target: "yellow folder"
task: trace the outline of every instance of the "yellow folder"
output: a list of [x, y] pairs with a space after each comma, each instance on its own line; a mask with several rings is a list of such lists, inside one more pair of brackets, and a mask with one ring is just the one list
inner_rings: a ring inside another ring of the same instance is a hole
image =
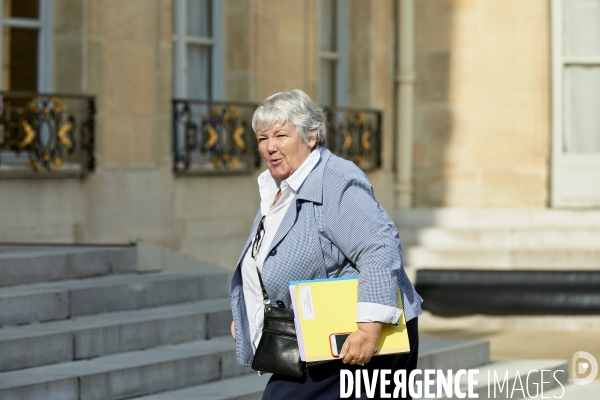
[[[293, 297], [293, 303], [296, 319], [297, 330], [300, 349], [306, 362], [337, 359], [331, 354], [330, 335], [341, 333], [349, 333], [357, 331], [356, 312], [358, 281], [356, 277], [339, 278], [305, 281], [296, 281], [290, 282], [290, 292]], [[377, 346], [378, 355], [404, 353], [408, 353], [410, 349], [404, 314], [402, 312], [398, 325], [384, 324]], [[399, 291], [398, 296], [398, 307], [402, 309], [401, 295]]]

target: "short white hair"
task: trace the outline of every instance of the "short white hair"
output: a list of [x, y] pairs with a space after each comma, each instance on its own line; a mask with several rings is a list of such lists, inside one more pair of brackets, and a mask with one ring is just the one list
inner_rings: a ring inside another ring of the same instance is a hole
[[308, 144], [308, 139], [313, 136], [316, 136], [318, 145], [324, 145], [326, 136], [326, 118], [322, 107], [316, 106], [307, 94], [298, 89], [287, 92], [280, 92], [272, 95], [261, 102], [253, 114], [252, 123], [252, 129], [256, 132], [260, 130], [268, 129], [276, 123], [283, 124], [287, 122], [295, 126], [301, 137], [304, 143]]

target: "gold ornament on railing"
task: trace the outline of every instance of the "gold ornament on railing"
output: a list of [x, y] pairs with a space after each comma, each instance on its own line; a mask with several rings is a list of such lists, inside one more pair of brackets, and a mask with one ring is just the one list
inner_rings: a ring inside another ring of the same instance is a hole
[[353, 162], [359, 167], [364, 170], [369, 170], [378, 168], [380, 164], [379, 157], [379, 151], [378, 134], [381, 128], [381, 116], [380, 112], [367, 110], [340, 108], [341, 109], [331, 108], [329, 111], [329, 134], [333, 136], [329, 141], [332, 150], [335, 154]]
[[209, 136], [204, 146], [207, 150], [208, 149], [212, 147], [217, 143], [219, 135], [217, 133], [215, 129], [212, 125], [207, 125], [206, 130], [208, 132]]
[[67, 133], [72, 127], [70, 123], [69, 122], [65, 122], [59, 129], [57, 135], [57, 136], [59, 140], [65, 147], [70, 148], [72, 147], [72, 143], [70, 139], [67, 137]]
[[0, 176], [33, 177], [39, 173], [50, 173], [62, 170], [57, 174], [63, 174], [81, 177], [94, 168], [94, 125], [95, 103], [93, 97], [85, 96], [64, 96], [75, 109], [68, 107], [66, 103], [54, 95], [30, 95], [19, 92], [2, 91], [1, 95], [0, 110], [0, 152], [13, 155], [0, 158]]
[[238, 165], [240, 160], [238, 155], [234, 154], [239, 151], [235, 149], [244, 150], [246, 146], [243, 137], [245, 130], [243, 126], [237, 126], [231, 136], [235, 148], [226, 148], [216, 147], [221, 137], [221, 146], [227, 143], [228, 139], [224, 136], [231, 132], [230, 127], [226, 128], [223, 125], [235, 124], [241, 113], [237, 107], [230, 105], [218, 104], [210, 110], [210, 114], [209, 123], [206, 123], [204, 130], [208, 135], [203, 147], [204, 151], [212, 152], [211, 162], [216, 169], [234, 170]]
[[[66, 111], [69, 108], [61, 100], [54, 96], [49, 98], [42, 96], [37, 96], [27, 103], [26, 108], [35, 115], [43, 116], [42, 120], [38, 118], [37, 130], [24, 118], [21, 122], [24, 134], [24, 139], [19, 143], [20, 149], [26, 149], [29, 147], [30, 160], [29, 165], [35, 172], [54, 172], [60, 169], [63, 164], [63, 160], [58, 153], [59, 150], [57, 144], [63, 145], [65, 149], [71, 149], [73, 145], [72, 140], [67, 136], [72, 128], [72, 124], [67, 121], [63, 122], [54, 132], [56, 135], [57, 143], [53, 143], [52, 149], [43, 145], [39, 140], [40, 130], [43, 125], [52, 126], [52, 118], [59, 118], [60, 114]], [[34, 143], [37, 136], [39, 142]]]
[[23, 120], [21, 123], [25, 136], [21, 142], [19, 143], [19, 147], [22, 149], [26, 148], [28, 145], [32, 143], [36, 136], [36, 133], [33, 128], [27, 121]]
[[361, 138], [361, 144], [364, 149], [369, 150], [370, 150], [372, 146], [370, 142], [371, 132], [366, 130], [362, 133]]
[[239, 126], [236, 130], [233, 136], [234, 141], [237, 147], [241, 149], [245, 149], [246, 145], [243, 139], [243, 135], [245, 131], [243, 127]]

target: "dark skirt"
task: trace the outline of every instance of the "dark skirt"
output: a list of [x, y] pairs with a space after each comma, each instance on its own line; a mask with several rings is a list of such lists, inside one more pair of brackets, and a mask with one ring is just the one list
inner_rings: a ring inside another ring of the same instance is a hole
[[[354, 377], [355, 369], [368, 370], [371, 377], [374, 369], [389, 369], [395, 371], [405, 369], [407, 378], [411, 371], [417, 368], [418, 350], [418, 317], [407, 322], [407, 331], [411, 349], [410, 353], [395, 355], [374, 356], [369, 363], [362, 366], [343, 364], [341, 360], [337, 360], [308, 367], [304, 376], [297, 379], [275, 374], [270, 379], [265, 389], [262, 400], [332, 400], [340, 398], [340, 369], [350, 370]], [[375, 399], [379, 399], [380, 390], [378, 386], [375, 391]], [[362, 398], [367, 399], [364, 389], [361, 389]], [[407, 392], [405, 399], [411, 399]], [[355, 399], [354, 393], [350, 398]]]

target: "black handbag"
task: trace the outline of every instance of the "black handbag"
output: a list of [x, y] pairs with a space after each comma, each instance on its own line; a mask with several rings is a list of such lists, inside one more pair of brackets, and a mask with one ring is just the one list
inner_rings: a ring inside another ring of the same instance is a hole
[[263, 294], [264, 314], [264, 322], [261, 339], [256, 350], [252, 364], [252, 369], [258, 371], [284, 375], [297, 378], [303, 377], [306, 363], [301, 361], [297, 339], [294, 318], [294, 313], [293, 309], [273, 306], [266, 292], [260, 272], [257, 268], [260, 283]]
[[[302, 377], [305, 371], [306, 363], [301, 361], [295, 326], [293, 309], [273, 306], [267, 294], [259, 269], [257, 267], [257, 271], [263, 295], [264, 313], [264, 322], [262, 335], [255, 353], [251, 368], [257, 371], [273, 373], [298, 378]], [[333, 277], [337, 278], [348, 262], [355, 269], [357, 268], [346, 258]], [[310, 365], [320, 364], [324, 362], [315, 362]]]

